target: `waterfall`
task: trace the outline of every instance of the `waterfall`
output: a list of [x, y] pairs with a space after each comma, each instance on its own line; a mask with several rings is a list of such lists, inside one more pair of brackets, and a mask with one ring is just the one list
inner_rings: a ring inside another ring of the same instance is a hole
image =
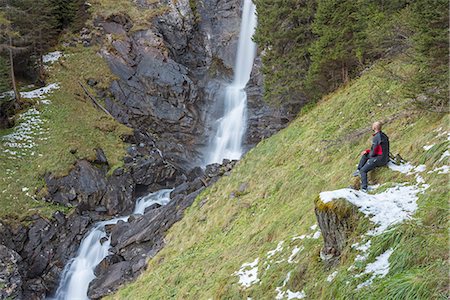
[[211, 146], [208, 152], [209, 156], [206, 163], [221, 163], [224, 158], [229, 159], [239, 159], [243, 153], [242, 144], [242, 140], [246, 130], [247, 116], [246, 112], [247, 108], [247, 96], [244, 89], [249, 80], [256, 52], [256, 46], [252, 39], [257, 23], [256, 8], [251, 0], [244, 0], [240, 32], [237, 53], [234, 71], [234, 78], [232, 83], [226, 87], [224, 101], [224, 116], [218, 120], [218, 127]]
[[[65, 267], [56, 294], [53, 298], [47, 298], [50, 300], [83, 300], [88, 299], [87, 295], [89, 284], [95, 277], [94, 272], [95, 267], [109, 254], [110, 240], [105, 231], [105, 225], [116, 224], [119, 220], [127, 221], [129, 216], [126, 216], [96, 223], [82, 241], [76, 257], [71, 260]], [[157, 203], [161, 205], [165, 205], [169, 202], [171, 189], [164, 189], [138, 199], [133, 214], [144, 214], [145, 209], [153, 204]], [[107, 238], [103, 243], [100, 240]]]

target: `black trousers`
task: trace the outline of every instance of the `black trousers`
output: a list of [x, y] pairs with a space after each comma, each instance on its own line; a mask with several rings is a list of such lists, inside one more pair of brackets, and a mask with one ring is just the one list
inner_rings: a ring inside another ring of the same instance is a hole
[[360, 172], [362, 184], [361, 183], [361, 188], [363, 189], [367, 189], [368, 184], [367, 173], [372, 170], [378, 167], [385, 165], [385, 163], [382, 163], [380, 157], [375, 157], [369, 158], [368, 154], [364, 154], [361, 158], [359, 163], [358, 165], [358, 169]]

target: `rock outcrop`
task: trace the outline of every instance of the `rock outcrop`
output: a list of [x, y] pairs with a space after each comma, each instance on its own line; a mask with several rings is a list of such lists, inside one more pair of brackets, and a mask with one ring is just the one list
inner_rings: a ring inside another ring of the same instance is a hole
[[333, 264], [337, 262], [343, 250], [347, 244], [348, 239], [356, 225], [359, 217], [359, 213], [357, 207], [344, 199], [331, 201], [333, 202], [324, 203], [318, 198], [315, 203], [315, 212], [319, 227], [320, 227], [324, 241], [324, 245], [321, 251], [320, 255], [322, 259], [329, 264]]
[[[163, 5], [168, 8], [163, 13], [154, 17], [150, 26], [141, 30], [134, 30], [133, 21], [125, 15], [113, 15], [107, 18], [96, 20], [95, 25], [108, 37], [101, 53], [118, 79], [113, 82], [110, 89], [112, 96], [106, 99], [106, 107], [117, 120], [153, 138], [156, 147], [162, 151], [170, 161], [187, 169], [202, 164], [202, 153], [215, 129], [215, 122], [222, 115], [223, 93], [224, 88], [232, 79], [240, 25], [241, 1], [237, 0], [223, 2], [219, 0], [203, 2], [162, 0], [141, 8], [150, 9]], [[251, 80], [248, 85], [249, 117], [247, 148], [284, 127], [296, 112], [285, 107], [275, 108], [268, 106], [262, 99], [263, 87], [260, 58], [255, 63]]]
[[[20, 224], [8, 225], [0, 222], [0, 282], [5, 282], [6, 285], [0, 288], [0, 299], [44, 299], [48, 291], [56, 288], [63, 269], [68, 260], [76, 253], [79, 244], [93, 221], [100, 218], [94, 214], [82, 216], [75, 214], [67, 216], [57, 211], [50, 220], [36, 215], [29, 219], [30, 225], [26, 226]], [[4, 270], [2, 265], [6, 266]]]
[[47, 200], [53, 202], [67, 206], [75, 206], [79, 212], [88, 211], [95, 211], [111, 215], [130, 213], [133, 209], [137, 185], [145, 191], [150, 188], [157, 189], [174, 185], [178, 176], [181, 176], [181, 171], [177, 170], [173, 165], [165, 161], [159, 152], [155, 151], [144, 153], [138, 151], [136, 146], [130, 146], [127, 162], [123, 168], [115, 169], [110, 176], [106, 176], [109, 170], [107, 160], [102, 150], [97, 148], [97, 156], [95, 160], [90, 162], [86, 160], [77, 161], [73, 168], [67, 176], [57, 177], [49, 173], [45, 177], [47, 188]]

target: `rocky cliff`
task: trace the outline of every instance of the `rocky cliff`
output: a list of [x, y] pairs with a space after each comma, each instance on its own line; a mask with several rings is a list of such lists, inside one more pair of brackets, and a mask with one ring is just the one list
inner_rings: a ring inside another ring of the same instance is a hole
[[[203, 152], [214, 132], [215, 121], [221, 116], [223, 87], [232, 79], [239, 30], [241, 5], [240, 1], [221, 1], [195, 2], [184, 0], [182, 1], [160, 1], [142, 9], [150, 9], [162, 6], [167, 8], [165, 12], [153, 18], [149, 28], [142, 30], [133, 30], [132, 20], [125, 15], [113, 15], [105, 19], [97, 19], [95, 23], [107, 40], [101, 53], [108, 62], [113, 72], [119, 78], [112, 83], [110, 90], [112, 95], [106, 102], [107, 108], [119, 121], [149, 135], [154, 139], [156, 146], [174, 163], [184, 168], [201, 165]], [[262, 79], [260, 60], [257, 58], [248, 88], [249, 96], [249, 122], [246, 143], [249, 147], [283, 127], [296, 111], [285, 108], [271, 108], [262, 101]]]

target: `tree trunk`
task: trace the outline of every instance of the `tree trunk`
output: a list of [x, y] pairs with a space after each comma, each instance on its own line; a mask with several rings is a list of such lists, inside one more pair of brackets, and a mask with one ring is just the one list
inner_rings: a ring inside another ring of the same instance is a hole
[[17, 86], [15, 78], [14, 68], [13, 49], [12, 38], [13, 37], [9, 36], [9, 50], [10, 68], [10, 72], [12, 84], [15, 96], [16, 101], [19, 103], [21, 102], [21, 98], [20, 93], [17, 88]]

